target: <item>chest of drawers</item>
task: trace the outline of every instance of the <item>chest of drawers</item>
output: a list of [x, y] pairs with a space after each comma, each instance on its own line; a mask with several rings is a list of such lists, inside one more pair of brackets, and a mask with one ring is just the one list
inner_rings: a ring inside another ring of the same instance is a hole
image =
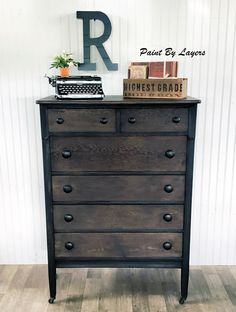
[[169, 100], [129, 100], [118, 97], [107, 97], [103, 100], [56, 100], [53, 96], [36, 101], [40, 106], [44, 163], [48, 256], [48, 265], [50, 296], [49, 303], [53, 302], [56, 296], [56, 269], [62, 267], [164, 267], [181, 269], [181, 293], [180, 304], [187, 298], [188, 289], [191, 205], [194, 143], [197, 104], [201, 101], [191, 98], [177, 101]]

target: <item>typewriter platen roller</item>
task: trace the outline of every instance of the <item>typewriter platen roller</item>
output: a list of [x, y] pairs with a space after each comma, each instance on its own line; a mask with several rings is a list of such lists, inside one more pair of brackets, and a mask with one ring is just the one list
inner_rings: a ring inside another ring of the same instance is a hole
[[103, 93], [101, 77], [95, 76], [75, 76], [65, 77], [57, 76], [54, 78], [49, 78], [49, 82], [55, 89], [55, 97], [62, 99], [90, 99], [94, 98], [96, 99], [100, 99], [104, 98], [104, 93]]

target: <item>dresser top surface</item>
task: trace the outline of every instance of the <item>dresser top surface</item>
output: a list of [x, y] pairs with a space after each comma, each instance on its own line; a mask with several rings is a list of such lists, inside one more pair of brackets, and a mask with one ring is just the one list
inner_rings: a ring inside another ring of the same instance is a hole
[[196, 98], [190, 97], [183, 99], [135, 99], [123, 98], [123, 96], [115, 95], [111, 96], [107, 96], [103, 99], [58, 99], [52, 95], [38, 100], [37, 99], [36, 103], [42, 105], [63, 105], [61, 106], [68, 105], [89, 105], [87, 106], [96, 105], [107, 106], [114, 105], [151, 105], [161, 105], [159, 106], [168, 105], [172, 105], [176, 106], [177, 105], [192, 106], [193, 104], [197, 104], [201, 102], [201, 100]]

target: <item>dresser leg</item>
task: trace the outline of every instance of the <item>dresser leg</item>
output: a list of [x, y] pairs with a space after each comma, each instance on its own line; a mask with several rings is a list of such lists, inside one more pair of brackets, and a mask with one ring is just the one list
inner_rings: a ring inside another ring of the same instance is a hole
[[49, 268], [49, 273], [48, 271], [49, 277], [49, 283], [50, 297], [48, 301], [51, 305], [53, 303], [56, 297], [56, 268]]
[[179, 302], [180, 304], [184, 304], [184, 303], [186, 299], [181, 296]]
[[188, 294], [188, 290], [189, 276], [189, 266], [185, 267], [184, 266], [181, 270], [181, 296], [179, 302], [181, 304], [183, 304], [187, 298]]
[[51, 304], [54, 303], [55, 298], [49, 298], [48, 302]]

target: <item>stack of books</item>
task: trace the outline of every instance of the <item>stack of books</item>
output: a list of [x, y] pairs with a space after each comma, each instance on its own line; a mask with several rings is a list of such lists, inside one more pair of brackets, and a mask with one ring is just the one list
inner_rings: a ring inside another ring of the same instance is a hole
[[178, 62], [176, 61], [165, 61], [167, 62], [161, 61], [163, 62], [132, 62], [128, 69], [128, 78], [131, 79], [138, 79], [157, 78], [170, 78], [177, 77], [178, 73]]

